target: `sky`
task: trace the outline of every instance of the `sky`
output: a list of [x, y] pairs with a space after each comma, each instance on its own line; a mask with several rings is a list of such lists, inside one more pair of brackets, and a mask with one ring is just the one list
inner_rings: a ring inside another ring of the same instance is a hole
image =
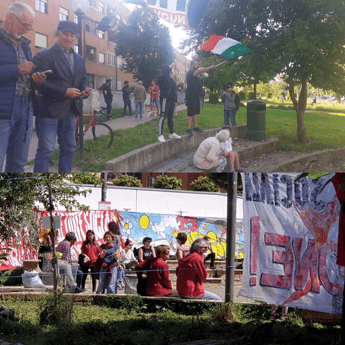
[[[172, 46], [180, 51], [179, 46], [181, 42], [188, 38], [188, 37], [187, 33], [183, 30], [182, 26], [180, 27], [176, 27], [175, 29], [174, 25], [160, 18], [159, 17], [160, 24], [167, 26], [169, 28], [172, 44]], [[124, 5], [132, 11], [135, 9], [136, 5], [130, 4], [124, 2]], [[186, 57], [190, 58], [189, 56]]]

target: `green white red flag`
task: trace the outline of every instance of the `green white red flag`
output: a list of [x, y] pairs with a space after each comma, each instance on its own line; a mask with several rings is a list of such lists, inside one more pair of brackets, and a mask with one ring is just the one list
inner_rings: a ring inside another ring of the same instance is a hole
[[211, 35], [209, 39], [201, 45], [200, 44], [200, 49], [205, 51], [209, 51], [215, 54], [223, 56], [227, 60], [234, 59], [238, 57], [252, 52], [248, 47], [241, 43], [235, 40], [228, 37], [223, 36]]

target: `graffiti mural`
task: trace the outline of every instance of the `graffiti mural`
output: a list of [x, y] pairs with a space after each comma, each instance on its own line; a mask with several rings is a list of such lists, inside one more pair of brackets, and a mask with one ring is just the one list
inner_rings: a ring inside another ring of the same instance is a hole
[[[57, 230], [57, 243], [63, 240], [67, 232], [72, 231], [76, 233], [77, 240], [72, 249], [72, 259], [77, 260], [82, 243], [85, 239], [87, 230], [91, 229], [95, 231], [96, 238], [99, 243], [103, 243], [103, 236], [107, 228], [108, 222], [115, 221], [119, 224], [122, 236], [125, 240], [128, 238], [133, 241], [135, 247], [142, 247], [142, 241], [144, 237], [151, 237], [153, 246], [164, 244], [168, 245], [171, 250], [171, 255], [174, 255], [178, 246], [176, 240], [177, 234], [184, 231], [187, 235], [187, 245], [189, 245], [196, 239], [207, 235], [210, 237], [213, 250], [219, 259], [225, 258], [226, 252], [226, 219], [186, 217], [182, 216], [165, 214], [143, 213], [126, 211], [108, 210], [90, 210], [88, 211], [55, 211], [54, 216], [61, 216], [61, 228]], [[8, 259], [3, 261], [0, 267], [1, 270], [22, 266], [22, 259], [29, 259], [38, 257], [33, 250], [24, 250], [21, 247], [13, 249]], [[242, 219], [239, 219], [236, 223], [236, 230], [237, 254], [239, 258], [243, 255], [244, 240]], [[40, 216], [48, 216], [48, 211], [39, 211]], [[6, 242], [1, 244], [6, 247]]]

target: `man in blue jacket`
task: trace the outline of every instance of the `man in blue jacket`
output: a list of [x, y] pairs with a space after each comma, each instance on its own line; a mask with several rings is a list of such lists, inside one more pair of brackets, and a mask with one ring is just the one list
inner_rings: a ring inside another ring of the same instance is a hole
[[31, 61], [32, 57], [31, 51], [29, 47], [30, 41], [21, 36], [32, 30], [33, 21], [35, 13], [31, 7], [22, 3], [14, 3], [8, 9], [4, 20], [0, 28], [0, 170], [1, 172], [6, 155], [6, 172], [23, 172], [26, 163], [28, 158], [30, 141], [31, 140], [33, 125], [33, 113], [32, 104], [30, 100], [30, 94], [32, 94], [31, 79], [38, 83], [43, 82], [47, 77], [43, 74], [39, 73], [31, 74], [34, 65]]
[[85, 63], [83, 59], [80, 55], [75, 53], [73, 49], [76, 39], [80, 33], [78, 25], [71, 21], [61, 21], [58, 26], [57, 33], [57, 42], [51, 47], [37, 53], [33, 59], [35, 66], [35, 71], [42, 72], [50, 69], [53, 72], [47, 75], [47, 80], [43, 83], [36, 85], [38, 102], [38, 111], [35, 111], [36, 117], [35, 123], [38, 140], [38, 145], [36, 153], [34, 168], [34, 172], [49, 172], [49, 164], [52, 153], [55, 147], [56, 139], [58, 140], [60, 150], [58, 172], [71, 172], [72, 168], [73, 158], [76, 147], [75, 131], [76, 129], [76, 115], [79, 115], [79, 110], [75, 101], [78, 98], [87, 98], [93, 90], [87, 86], [87, 77]]

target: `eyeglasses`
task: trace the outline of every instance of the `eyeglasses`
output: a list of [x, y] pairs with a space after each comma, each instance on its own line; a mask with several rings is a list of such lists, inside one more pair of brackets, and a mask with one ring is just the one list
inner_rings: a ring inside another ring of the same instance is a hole
[[29, 31], [33, 31], [33, 27], [31, 25], [22, 23], [22, 21], [14, 14], [13, 14], [23, 27], [25, 30]]

